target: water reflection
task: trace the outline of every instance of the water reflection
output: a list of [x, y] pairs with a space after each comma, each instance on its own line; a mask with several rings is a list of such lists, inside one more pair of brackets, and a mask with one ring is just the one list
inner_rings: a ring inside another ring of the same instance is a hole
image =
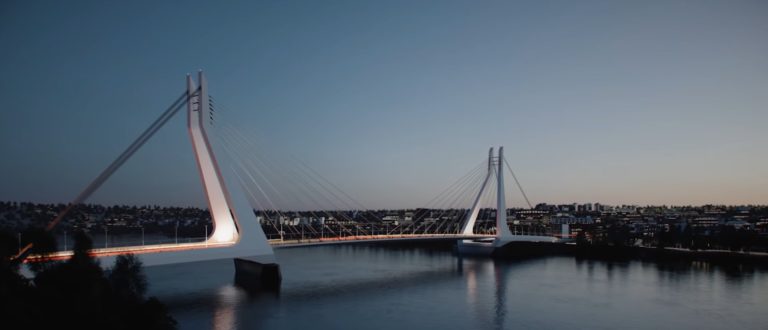
[[495, 290], [495, 303], [494, 310], [495, 308], [494, 323], [495, 329], [503, 329], [506, 312], [506, 306], [505, 302], [507, 294], [506, 285], [507, 277], [507, 273], [511, 267], [507, 265], [500, 265], [500, 261], [494, 261], [493, 264]]
[[[297, 251], [279, 256], [284, 267], [284, 286], [279, 294], [249, 294], [233, 286], [231, 262], [168, 272], [174, 279], [172, 297], [160, 296], [180, 322], [180, 328], [200, 329], [303, 328], [311, 329], [348, 328], [382, 329], [427, 327], [501, 329], [522, 325], [533, 328], [620, 328], [676, 327], [720, 328], [732, 323], [751, 329], [768, 323], [768, 318], [759, 308], [768, 304], [768, 274], [765, 268], [738, 264], [722, 265], [699, 262], [651, 262], [629, 261], [616, 262], [558, 257], [512, 260], [461, 258], [445, 251], [407, 250], [356, 247]], [[641, 320], [634, 317], [639, 313], [648, 316]], [[199, 274], [199, 278], [189, 278], [189, 274]], [[167, 286], [157, 283], [168, 293]], [[192, 294], [188, 293], [190, 287], [196, 288]]]
[[214, 330], [228, 330], [236, 328], [237, 312], [237, 306], [244, 301], [246, 292], [230, 285], [219, 288], [216, 295], [216, 303], [214, 309], [213, 320], [212, 324]]
[[457, 262], [458, 268], [465, 279], [466, 285], [466, 300], [467, 304], [472, 310], [476, 316], [476, 319], [481, 320], [487, 319], [487, 315], [484, 315], [485, 309], [485, 298], [481, 296], [481, 292], [486, 286], [482, 285], [484, 280], [483, 274], [489, 272], [490, 263], [482, 259], [467, 258], [457, 257]]
[[[466, 299], [467, 303], [473, 311], [477, 320], [493, 320], [492, 324], [494, 329], [503, 329], [506, 313], [506, 307], [507, 287], [506, 283], [508, 278], [507, 274], [512, 267], [509, 265], [497, 260], [496, 261], [486, 258], [479, 259], [475, 258], [465, 258], [457, 255], [457, 264], [466, 282]], [[488, 298], [493, 296], [493, 306], [488, 309]], [[493, 281], [492, 285], [484, 285], [478, 282], [490, 280], [489, 279]], [[492, 311], [491, 317], [485, 314]], [[480, 292], [484, 290], [488, 292]]]

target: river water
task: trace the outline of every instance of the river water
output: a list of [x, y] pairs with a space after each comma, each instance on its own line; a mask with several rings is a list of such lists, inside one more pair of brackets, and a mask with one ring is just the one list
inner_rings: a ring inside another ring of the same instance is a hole
[[234, 269], [232, 259], [171, 266], [150, 267], [146, 269], [150, 282], [150, 294], [158, 297], [167, 305], [183, 329], [768, 329], [768, 271], [764, 268], [733, 265], [725, 267], [701, 262], [657, 263], [635, 261], [611, 262], [578, 259], [570, 257], [548, 257], [524, 260], [494, 260], [483, 258], [458, 258], [449, 249], [405, 248], [357, 245], [282, 249], [275, 251], [284, 276], [280, 293], [250, 295], [233, 285]]

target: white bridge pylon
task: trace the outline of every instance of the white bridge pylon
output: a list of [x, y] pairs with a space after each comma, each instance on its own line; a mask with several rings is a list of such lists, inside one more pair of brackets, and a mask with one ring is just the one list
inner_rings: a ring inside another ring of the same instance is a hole
[[[186, 78], [187, 127], [209, 210], [213, 223], [213, 230], [204, 242], [135, 247], [129, 248], [129, 252], [141, 254], [142, 262], [148, 266], [234, 258], [242, 258], [264, 263], [275, 263], [274, 252], [267, 239], [240, 186], [232, 167], [222, 166], [227, 160], [223, 158], [217, 158], [216, 147], [213, 140], [209, 138], [214, 124], [206, 80], [202, 71], [199, 71], [197, 85], [190, 74]], [[110, 251], [101, 251], [109, 258]]]
[[462, 228], [461, 233], [465, 235], [474, 235], [474, 228], [481, 206], [481, 198], [489, 184], [494, 172], [496, 173], [497, 185], [497, 201], [496, 224], [496, 233], [495, 238], [499, 241], [511, 241], [512, 234], [507, 224], [506, 213], [506, 206], [504, 182], [503, 174], [504, 170], [503, 147], [499, 147], [498, 156], [494, 157], [493, 153], [494, 149], [492, 146], [489, 150], [487, 172], [485, 178], [477, 195], [476, 196]]
[[[114, 161], [94, 180], [45, 228], [49, 231], [59, 223], [73, 207], [83, 202], [96, 190], [118, 169], [179, 110], [187, 103], [187, 126], [207, 202], [213, 222], [213, 232], [202, 242], [149, 245], [92, 249], [89, 253], [110, 265], [117, 255], [127, 253], [141, 254], [143, 264], [148, 266], [233, 258], [239, 258], [264, 263], [275, 263], [274, 252], [268, 241], [252, 208], [246, 199], [232, 166], [220, 166], [220, 161], [227, 161], [216, 157], [215, 146], [209, 138], [209, 132], [213, 125], [213, 112], [209, 100], [207, 83], [201, 70], [198, 74], [198, 85], [187, 74], [186, 91], [171, 106]], [[33, 244], [27, 244], [14, 259], [26, 262], [36, 262], [50, 260], [65, 260], [73, 255], [73, 251], [61, 251], [43, 256], [35, 255], [27, 257]]]
[[208, 237], [206, 243], [226, 243], [234, 244], [226, 257], [256, 257], [269, 259], [255, 261], [274, 261], [274, 254], [259, 223], [237, 180], [234, 170], [230, 167], [223, 171], [220, 166], [208, 133], [213, 127], [213, 115], [209, 101], [207, 82], [201, 70], [198, 74], [198, 85], [197, 88], [191, 76], [187, 75], [187, 86], [188, 128], [193, 148], [214, 227], [212, 234]]
[[491, 242], [487, 240], [478, 241], [466, 240], [458, 242], [459, 246], [459, 250], [474, 254], [487, 254], [492, 253], [494, 249], [514, 241], [547, 242], [556, 242], [556, 238], [548, 236], [520, 235], [513, 235], [510, 230], [507, 222], [505, 190], [504, 179], [504, 166], [505, 162], [503, 152], [503, 147], [499, 147], [497, 156], [493, 155], [494, 148], [490, 147], [488, 158], [487, 173], [479, 191], [474, 199], [473, 203], [461, 229], [461, 235], [474, 235], [474, 228], [481, 206], [481, 198], [486, 191], [492, 178], [494, 173], [497, 180], [496, 223], [495, 222], [496, 233]]
[[262, 263], [275, 263], [274, 252], [267, 239], [240, 186], [232, 167], [222, 166], [221, 162], [227, 162], [226, 158], [217, 158], [215, 141], [209, 138], [214, 124], [206, 80], [202, 71], [199, 71], [197, 85], [189, 74], [186, 78], [187, 127], [209, 210], [213, 223], [213, 230], [204, 242], [132, 247], [97, 250], [95, 254], [103, 259], [112, 258], [116, 253], [121, 251], [140, 254], [144, 264], [149, 266], [234, 258], [248, 259]]
[[187, 76], [187, 110], [188, 116], [187, 125], [196, 159], [197, 166], [201, 177], [210, 212], [214, 225], [212, 234], [207, 238], [209, 242], [222, 243], [236, 243], [240, 235], [237, 229], [237, 221], [232, 211], [231, 199], [227, 191], [225, 182], [208, 137], [206, 128], [211, 125], [208, 103], [207, 84], [201, 71], [199, 77], [199, 91], [190, 75]]

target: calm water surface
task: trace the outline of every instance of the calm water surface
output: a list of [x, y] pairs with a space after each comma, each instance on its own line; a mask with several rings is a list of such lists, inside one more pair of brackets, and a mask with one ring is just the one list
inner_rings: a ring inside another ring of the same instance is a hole
[[459, 258], [450, 251], [413, 248], [403, 249], [374, 246], [327, 246], [320, 247], [285, 249], [275, 251], [283, 271], [283, 284], [280, 294], [250, 295], [232, 285], [234, 266], [231, 260], [147, 268], [151, 284], [150, 293], [166, 303], [182, 329], [421, 329], [430, 328], [463, 329], [768, 329], [768, 272], [764, 269], [734, 266], [718, 267], [703, 263], [662, 264], [639, 262], [609, 262], [582, 260], [566, 257], [552, 257], [519, 261]]

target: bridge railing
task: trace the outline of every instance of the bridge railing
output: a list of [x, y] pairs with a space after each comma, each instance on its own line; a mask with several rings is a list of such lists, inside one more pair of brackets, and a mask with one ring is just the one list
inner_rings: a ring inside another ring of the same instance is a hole
[[[382, 224], [368, 224], [350, 225], [343, 226], [339, 225], [334, 226], [308, 225], [283, 226], [283, 231], [279, 232], [271, 228], [264, 228], [268, 240], [274, 244], [284, 241], [293, 242], [316, 242], [367, 239], [381, 239], [403, 237], [412, 237], [416, 235], [457, 235], [455, 228], [446, 227], [438, 233], [428, 229], [429, 227], [422, 224], [393, 226]], [[93, 248], [113, 248], [198, 243], [204, 243], [206, 239], [205, 235], [171, 237], [155, 233], [149, 233], [145, 236], [139, 232], [134, 233], [106, 234], [92, 233]], [[563, 236], [560, 232], [544, 226], [515, 225], [510, 223], [510, 232], [514, 235], [549, 236], [559, 237]], [[71, 250], [73, 246], [72, 237], [62, 233], [57, 238], [59, 251]], [[478, 235], [495, 235], [495, 228], [486, 226], [478, 226], [474, 233]]]
[[270, 244], [275, 246], [301, 244], [326, 243], [338, 242], [361, 241], [391, 240], [406, 239], [437, 238], [458, 238], [467, 237], [471, 238], [478, 237], [484, 237], [488, 235], [464, 235], [452, 233], [434, 234], [418, 234], [404, 233], [406, 234], [374, 235], [346, 236], [332, 236], [326, 237], [289, 239], [273, 238], [269, 239]]
[[[94, 249], [109, 248], [134, 247], [161, 245], [186, 244], [193, 243], [205, 243], [206, 237], [202, 236], [180, 237], [159, 237], [153, 236], [143, 239], [138, 235], [124, 235], [99, 236], [95, 235], [91, 237]], [[64, 239], [57, 237], [58, 251], [69, 251], [74, 247], [74, 242], [70, 238]]]

